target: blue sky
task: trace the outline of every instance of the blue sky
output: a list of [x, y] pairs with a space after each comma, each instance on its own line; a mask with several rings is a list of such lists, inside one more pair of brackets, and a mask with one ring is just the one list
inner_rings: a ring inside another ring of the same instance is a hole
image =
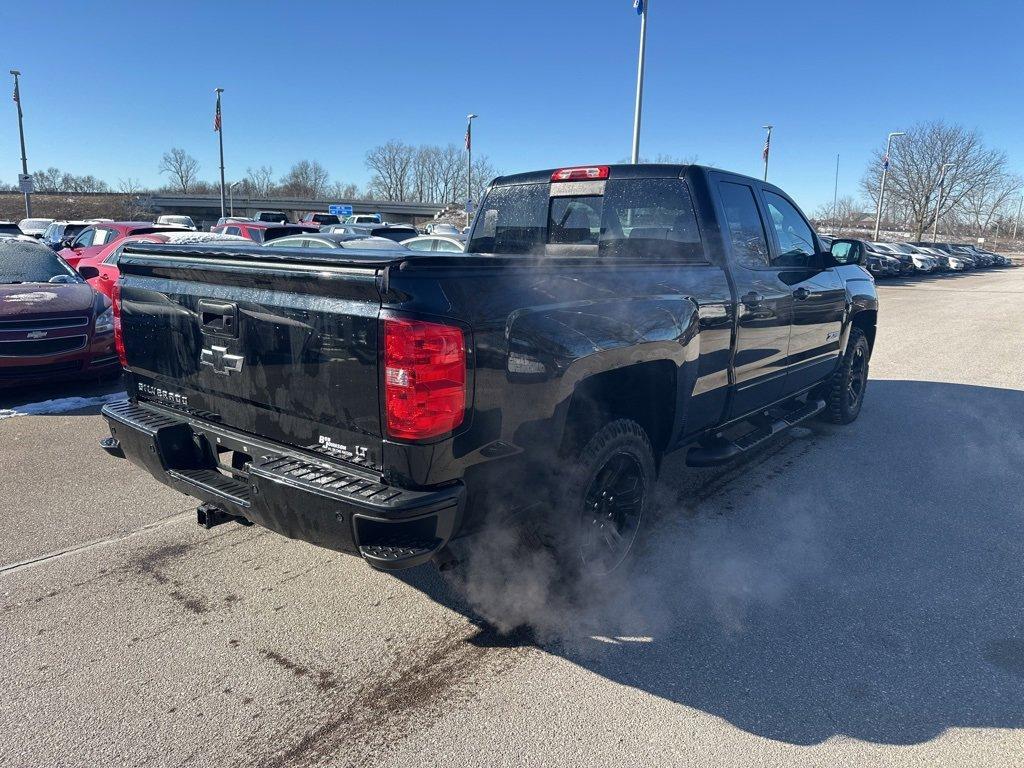
[[[217, 142], [212, 127], [214, 86], [223, 86], [226, 165], [229, 180], [242, 177], [247, 166], [271, 165], [278, 176], [303, 157], [321, 161], [335, 180], [367, 182], [363, 159], [367, 148], [392, 138], [414, 143], [461, 143], [466, 112], [477, 112], [473, 151], [487, 154], [500, 172], [619, 160], [629, 155], [639, 23], [629, 0], [523, 0], [500, 2], [366, 0], [328, 3], [137, 2], [4, 4], [0, 12], [2, 70], [21, 69], [30, 170], [51, 166], [112, 181], [130, 176], [155, 185], [160, 154], [179, 145], [200, 159], [202, 177], [213, 180], [217, 173]], [[732, 170], [759, 175], [764, 123], [775, 124], [770, 179], [788, 190], [808, 212], [831, 199], [836, 153], [840, 158], [840, 194], [855, 193], [870, 152], [888, 133], [920, 120], [941, 119], [979, 129], [990, 144], [1007, 151], [1014, 169], [1024, 173], [1024, 102], [1021, 97], [1023, 4], [1016, 0], [958, 2], [786, 0], [735, 1], [651, 0], [642, 153], [688, 156]], [[15, 107], [7, 96], [0, 107], [0, 180], [11, 184], [20, 169]]]

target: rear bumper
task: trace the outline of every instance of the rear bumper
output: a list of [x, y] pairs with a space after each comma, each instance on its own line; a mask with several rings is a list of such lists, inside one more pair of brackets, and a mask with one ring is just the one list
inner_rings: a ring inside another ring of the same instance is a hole
[[[426, 491], [404, 489], [386, 485], [370, 472], [330, 463], [295, 450], [147, 405], [125, 401], [102, 408], [114, 441], [106, 440], [101, 445], [110, 455], [122, 455], [151, 474], [157, 480], [181, 492], [288, 537], [362, 557], [373, 567], [390, 570], [418, 566], [437, 556], [459, 529], [463, 514], [465, 490], [461, 483]], [[215, 446], [245, 453], [253, 457], [244, 470], [231, 475], [217, 468]]]

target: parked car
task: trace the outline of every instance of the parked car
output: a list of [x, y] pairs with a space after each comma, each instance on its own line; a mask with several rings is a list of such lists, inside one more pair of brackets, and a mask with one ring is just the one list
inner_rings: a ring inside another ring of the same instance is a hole
[[129, 399], [103, 408], [111, 431], [103, 449], [129, 459], [159, 481], [199, 499], [198, 520], [207, 527], [235, 519], [254, 522], [285, 535], [360, 556], [377, 569], [399, 569], [433, 561], [442, 567], [453, 562], [449, 541], [481, 530], [487, 520], [522, 520], [567, 569], [608, 573], [626, 560], [647, 523], [661, 456], [685, 446], [691, 466], [721, 465], [816, 414], [843, 425], [856, 419], [864, 403], [878, 307], [874, 282], [861, 266], [860, 243], [839, 238], [826, 253], [801, 211], [781, 189], [757, 179], [693, 165], [626, 165], [548, 170], [495, 179], [482, 201], [467, 252], [418, 256], [405, 251], [357, 252], [287, 249], [190, 250], [186, 262], [171, 245], [131, 244], [123, 250], [117, 307]]
[[429, 235], [435, 235], [448, 237], [458, 240], [462, 239], [463, 236], [460, 230], [452, 224], [443, 222], [429, 222], [425, 228], [425, 233]]
[[40, 241], [56, 251], [69, 246], [80, 232], [90, 225], [88, 221], [54, 221], [47, 227]]
[[72, 268], [51, 249], [35, 241], [4, 239], [0, 241], [0, 387], [18, 386], [77, 377], [115, 375], [120, 371], [114, 343], [114, 320], [110, 302], [91, 288]]
[[959, 254], [968, 258], [972, 259], [977, 267], [989, 267], [994, 265], [994, 260], [990, 257], [980, 254], [970, 254], [949, 243], [932, 243], [918, 242], [911, 245], [923, 246], [945, 253]]
[[280, 224], [252, 221], [234, 221], [212, 227], [211, 232], [238, 236], [259, 243], [289, 235], [307, 232], [319, 232], [319, 227], [294, 224]]
[[890, 243], [873, 241], [868, 243], [869, 251], [875, 254], [886, 255], [898, 259], [901, 265], [899, 273], [903, 275], [918, 274], [927, 274], [937, 271], [939, 267], [937, 258], [928, 255], [904, 253], [896, 248]]
[[7, 221], [0, 221], [0, 234], [15, 235], [22, 235], [24, 234], [15, 222]]
[[[901, 275], [902, 265], [899, 259], [894, 256], [873, 249], [870, 242], [857, 240], [863, 247], [865, 256], [863, 266], [876, 278], [895, 277]], [[831, 247], [831, 239], [827, 247]]]
[[959, 254], [950, 254], [940, 251], [920, 246], [915, 246], [908, 243], [892, 244], [903, 252], [933, 257], [938, 261], [940, 270], [953, 272], [964, 271], [975, 268], [976, 264], [972, 258]]
[[340, 217], [336, 215], [327, 213], [308, 213], [301, 219], [300, 223], [322, 227], [326, 225], [336, 225], [341, 223]]
[[329, 233], [350, 234], [388, 238], [396, 242], [401, 242], [419, 236], [418, 230], [413, 225], [384, 225], [362, 224], [343, 224], [339, 225], [331, 225], [321, 228], [321, 231]]
[[214, 226], [221, 226], [228, 223], [245, 222], [250, 222], [255, 220], [250, 217], [236, 216], [228, 216], [224, 217], [220, 217]]
[[193, 220], [190, 216], [182, 215], [159, 215], [156, 220], [157, 225], [175, 226], [196, 232], [197, 228]]
[[91, 257], [81, 259], [76, 268], [79, 274], [96, 290], [112, 299], [114, 286], [119, 278], [117, 260], [123, 246], [130, 242], [142, 242], [180, 244], [190, 244], [220, 242], [250, 243], [243, 237], [225, 234], [178, 230], [127, 236], [106, 246], [97, 254]]
[[45, 232], [47, 228], [54, 220], [46, 218], [27, 218], [22, 220], [17, 224], [23, 234], [33, 237], [37, 239], [41, 238]]
[[259, 222], [285, 224], [290, 223], [288, 216], [284, 212], [278, 211], [259, 211], [252, 217], [254, 221]]
[[263, 246], [336, 249], [340, 248], [351, 249], [380, 250], [405, 250], [405, 246], [387, 238], [337, 233], [326, 233], [320, 232], [303, 235], [292, 235], [265, 242]]
[[105, 246], [131, 235], [167, 231], [181, 231], [179, 227], [158, 226], [150, 222], [117, 222], [111, 221], [89, 225], [80, 231], [68, 247], [61, 249], [58, 253], [74, 268], [82, 258], [90, 258], [102, 251]]
[[380, 214], [374, 213], [376, 214], [355, 214], [347, 216], [342, 224], [381, 224], [382, 220]]
[[967, 253], [974, 255], [986, 255], [992, 257], [995, 266], [1011, 266], [1013, 263], [1010, 258], [1002, 254], [987, 250], [972, 244], [963, 244], [959, 246]]
[[415, 251], [443, 252], [460, 253], [465, 251], [465, 243], [461, 240], [450, 237], [435, 235], [424, 235], [401, 241], [403, 246]]

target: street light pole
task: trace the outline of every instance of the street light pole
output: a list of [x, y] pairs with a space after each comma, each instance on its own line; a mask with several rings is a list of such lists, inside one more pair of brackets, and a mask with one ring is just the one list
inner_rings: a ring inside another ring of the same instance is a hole
[[642, 108], [645, 62], [646, 36], [649, 7], [650, 0], [638, 0], [639, 4], [636, 5], [641, 17], [639, 53], [638, 60], [634, 121], [631, 157], [631, 164], [639, 164], [639, 154]]
[[[28, 172], [25, 140], [23, 126], [23, 114], [20, 97], [20, 88], [19, 81], [20, 71], [12, 69], [9, 73], [13, 75], [15, 84], [14, 91], [14, 100], [17, 105], [21, 153], [21, 159], [24, 178], [28, 176]], [[26, 218], [31, 218], [31, 193], [25, 190], [24, 194]]]
[[1024, 207], [1024, 195], [1022, 195], [1019, 202], [1017, 215], [1014, 221], [1013, 232], [1013, 240], [1016, 240], [1017, 236], [1018, 226], [1021, 216], [1022, 211], [1022, 207]]
[[876, 242], [879, 238], [880, 224], [888, 169], [890, 162], [890, 154], [893, 138], [905, 135], [905, 132], [890, 132], [888, 135], [886, 152], [883, 161], [883, 170], [876, 212], [876, 220], [873, 238]]
[[466, 143], [467, 155], [467, 192], [466, 215], [466, 227], [470, 226], [472, 218], [471, 208], [473, 203], [472, 184], [472, 120], [479, 116], [475, 114], [471, 113], [467, 115]]
[[956, 165], [947, 163], [942, 165], [938, 185], [938, 193], [933, 232], [933, 237], [932, 244], [934, 245], [937, 241], [937, 232], [941, 210], [941, 206], [943, 194], [943, 185], [948, 169], [955, 169]]
[[219, 87], [214, 90], [217, 97], [215, 121], [215, 129], [218, 133], [219, 137], [220, 167], [220, 199], [221, 217], [225, 217], [225, 181], [224, 158], [221, 102], [221, 95], [225, 90]]
[[240, 180], [230, 184], [228, 188], [229, 196], [229, 204], [230, 216], [234, 216], [233, 205], [233, 188], [242, 182]]

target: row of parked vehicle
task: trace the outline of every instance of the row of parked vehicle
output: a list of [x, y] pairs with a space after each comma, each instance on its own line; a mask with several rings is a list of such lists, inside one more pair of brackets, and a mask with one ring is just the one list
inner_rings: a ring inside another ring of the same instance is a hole
[[[1012, 261], [1006, 256], [989, 251], [972, 244], [913, 242], [907, 243], [867, 241], [858, 240], [865, 254], [864, 265], [876, 278], [938, 273], [957, 273], [980, 268], [1012, 266]], [[826, 246], [830, 246], [834, 238], [828, 236], [818, 235]]]

